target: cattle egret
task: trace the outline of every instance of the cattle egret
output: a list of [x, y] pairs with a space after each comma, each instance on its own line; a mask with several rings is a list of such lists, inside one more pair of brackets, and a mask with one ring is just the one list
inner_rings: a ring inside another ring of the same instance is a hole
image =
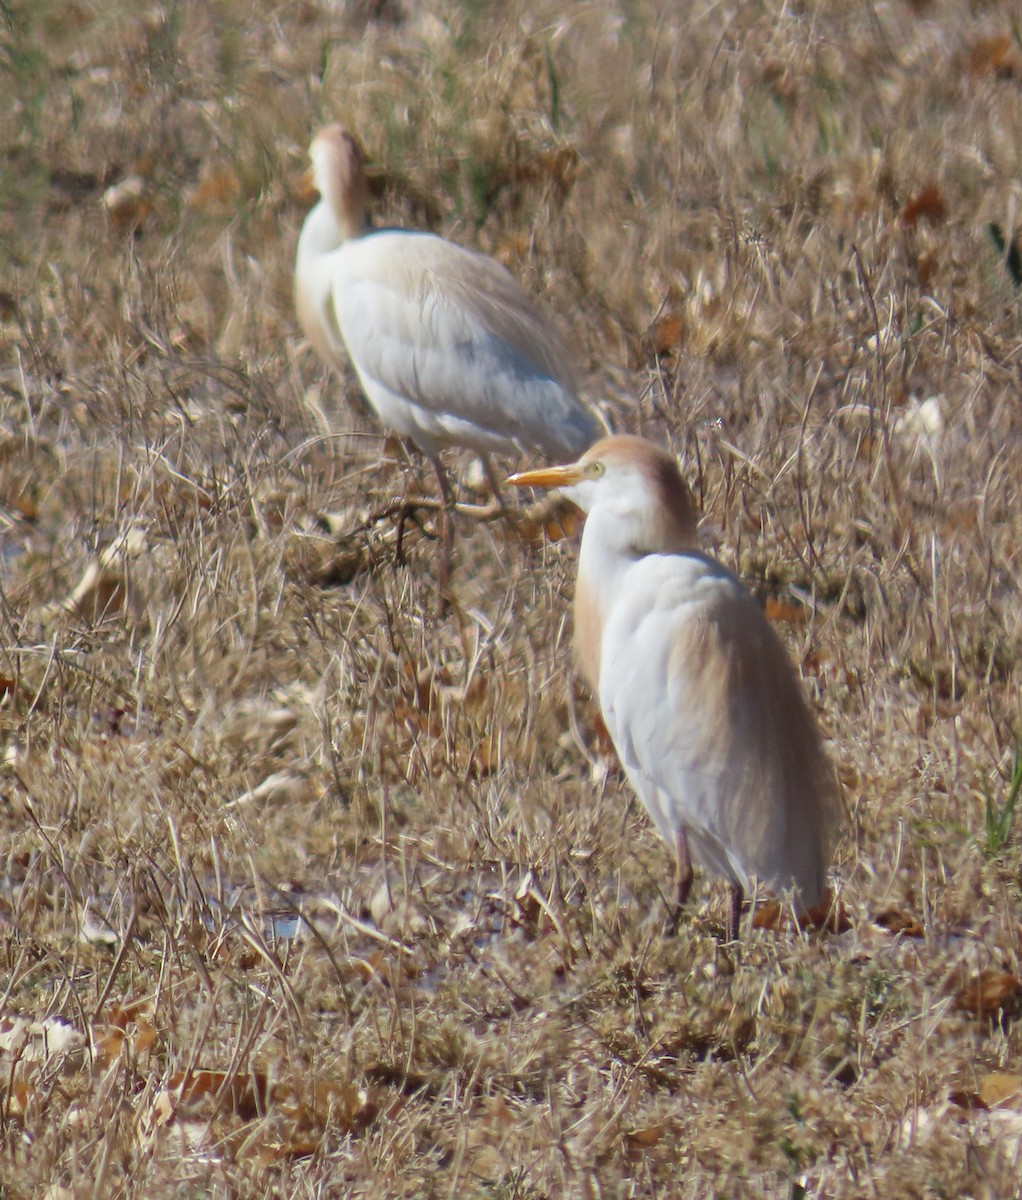
[[447, 446], [467, 447], [482, 456], [492, 484], [496, 482], [487, 455], [533, 451], [554, 459], [580, 455], [600, 434], [598, 423], [577, 397], [563, 346], [547, 317], [540, 313], [505, 268], [489, 258], [427, 233], [369, 227], [366, 211], [369, 193], [361, 148], [354, 137], [336, 125], [317, 132], [310, 146], [313, 182], [322, 199], [307, 215], [298, 243], [295, 274], [295, 304], [300, 325], [317, 353], [331, 368], [341, 371], [345, 353], [353, 365], [365, 394], [385, 427], [411, 442], [433, 463], [443, 501], [444, 575], [450, 558], [450, 486], [438, 456]]
[[677, 916], [692, 886], [693, 862], [729, 881], [731, 902], [726, 933], [737, 938], [743, 898], [753, 876], [778, 891], [793, 887], [807, 909], [823, 900], [830, 846], [839, 821], [838, 789], [793, 665], [755, 599], [727, 569], [698, 550], [694, 504], [673, 458], [653, 444], [635, 437], [607, 437], [595, 444], [574, 464], [524, 472], [508, 479], [513, 485], [558, 488], [588, 514], [581, 542], [574, 604], [576, 649], [581, 670], [598, 698], [606, 725], [628, 778], [678, 861]]

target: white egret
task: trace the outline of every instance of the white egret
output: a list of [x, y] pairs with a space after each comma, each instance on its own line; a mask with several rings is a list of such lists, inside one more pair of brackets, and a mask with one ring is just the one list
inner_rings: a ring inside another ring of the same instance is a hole
[[727, 936], [737, 938], [743, 898], [753, 876], [779, 892], [793, 887], [806, 910], [824, 899], [827, 866], [840, 808], [836, 779], [822, 749], [819, 732], [786, 649], [752, 595], [726, 568], [698, 550], [694, 504], [672, 456], [647, 441], [632, 437], [608, 437], [596, 443], [574, 464], [524, 472], [508, 479], [513, 485], [558, 488], [588, 514], [582, 535], [574, 604], [576, 648], [581, 670], [593, 690], [627, 776], [678, 861], [677, 914], [689, 895], [694, 863], [729, 881], [731, 899]]
[[313, 181], [322, 198], [307, 216], [298, 243], [295, 274], [295, 304], [300, 325], [316, 351], [331, 368], [342, 371], [345, 357], [351, 360], [367, 399], [387, 429], [412, 442], [432, 463], [441, 491], [444, 550], [441, 589], [449, 566], [451, 489], [439, 456], [447, 446], [467, 447], [482, 456], [495, 491], [497, 483], [487, 456], [531, 451], [553, 458], [579, 455], [602, 432], [594, 417], [578, 400], [564, 347], [548, 317], [540, 312], [504, 267], [489, 258], [428, 233], [371, 228], [367, 219], [368, 188], [362, 151], [355, 138], [337, 125], [317, 132], [310, 146]]

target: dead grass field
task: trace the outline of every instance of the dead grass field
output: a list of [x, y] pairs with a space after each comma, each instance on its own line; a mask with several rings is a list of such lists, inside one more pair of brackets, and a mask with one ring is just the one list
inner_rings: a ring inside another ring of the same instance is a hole
[[[0, 31], [0, 1197], [82, 1197], [1003, 1197], [1019, 1195], [1022, 841], [1012, 820], [1022, 731], [1022, 273], [1017, 262], [1022, 191], [1022, 42], [1012, 0], [977, 3], [481, 3], [2, 0]], [[663, 937], [670, 859], [597, 735], [593, 702], [573, 680], [568, 621], [574, 542], [532, 542], [501, 525], [459, 528], [454, 610], [435, 618], [435, 545], [427, 523], [396, 566], [391, 523], [354, 532], [416, 476], [361, 409], [353, 379], [328, 379], [299, 341], [289, 297], [309, 133], [329, 119], [357, 128], [372, 156], [380, 220], [429, 228], [500, 257], [550, 309], [573, 349], [584, 393], [614, 427], [669, 443], [697, 491], [706, 543], [763, 597], [800, 665], [845, 787], [849, 818], [833, 872], [851, 927], [836, 936], [761, 929], [721, 946], [722, 896], [700, 879], [690, 920]]]

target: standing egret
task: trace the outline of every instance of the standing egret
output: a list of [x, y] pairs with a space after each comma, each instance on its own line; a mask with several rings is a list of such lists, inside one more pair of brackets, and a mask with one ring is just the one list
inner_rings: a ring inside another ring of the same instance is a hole
[[676, 852], [678, 869], [677, 913], [690, 894], [694, 862], [730, 882], [727, 936], [737, 938], [743, 897], [753, 876], [778, 891], [794, 888], [803, 907], [812, 908], [823, 900], [831, 844], [839, 822], [838, 786], [822, 749], [819, 733], [786, 650], [751, 594], [728, 570], [697, 549], [696, 516], [691, 496], [672, 457], [646, 440], [632, 437], [605, 437], [573, 464], [524, 472], [508, 479], [514, 486], [557, 487], [587, 513], [580, 550], [574, 604], [576, 649], [582, 672], [599, 700], [604, 720], [629, 779], [668, 845]]
[[445, 586], [452, 545], [450, 524], [451, 488], [439, 456], [447, 446], [467, 447], [482, 456], [492, 484], [497, 483], [487, 456], [532, 451], [554, 459], [580, 455], [602, 432], [593, 415], [578, 400], [564, 348], [548, 317], [540, 313], [503, 265], [429, 233], [370, 228], [367, 218], [368, 187], [362, 151], [355, 137], [336, 125], [318, 131], [310, 146], [313, 182], [321, 198], [307, 216], [298, 243], [295, 273], [295, 303], [299, 323], [315, 350], [332, 369], [341, 370], [345, 354], [354, 366], [367, 399], [386, 428], [413, 443], [431, 461], [441, 490], [443, 553], [441, 592]]

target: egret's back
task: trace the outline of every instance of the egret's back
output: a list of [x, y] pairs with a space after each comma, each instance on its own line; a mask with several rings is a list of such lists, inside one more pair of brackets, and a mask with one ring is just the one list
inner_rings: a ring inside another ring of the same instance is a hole
[[308, 215], [299, 240], [295, 277], [295, 306], [302, 329], [323, 360], [337, 370], [350, 357], [367, 397], [383, 423], [434, 459], [447, 446], [464, 446], [481, 453], [534, 450], [550, 457], [579, 454], [600, 435], [599, 425], [577, 397], [566, 350], [551, 324], [503, 266], [491, 259], [430, 234], [393, 230], [372, 231], [365, 220], [368, 191], [362, 153], [354, 137], [335, 125], [319, 132], [309, 148], [315, 180], [322, 199]]
[[507, 271], [494, 261], [431, 235], [383, 230], [344, 244], [335, 252], [331, 303], [338, 343], [342, 341], [368, 396], [383, 420], [432, 455], [447, 445], [463, 445], [482, 453], [534, 450], [551, 457], [580, 453], [599, 435], [599, 426], [577, 397], [563, 344]]

